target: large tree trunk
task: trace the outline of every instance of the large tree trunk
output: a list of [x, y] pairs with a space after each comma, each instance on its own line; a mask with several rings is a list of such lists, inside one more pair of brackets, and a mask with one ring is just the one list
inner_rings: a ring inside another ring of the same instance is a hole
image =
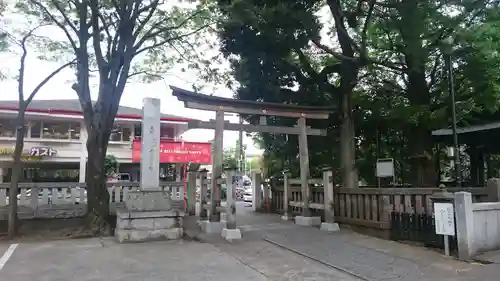
[[88, 157], [86, 173], [87, 193], [87, 214], [89, 225], [94, 234], [110, 234], [111, 229], [110, 226], [113, 223], [110, 221], [109, 210], [109, 195], [106, 184], [106, 175], [104, 165], [108, 142], [109, 137], [109, 133], [106, 133], [103, 127], [104, 120], [100, 120], [95, 117], [93, 127], [88, 133], [87, 147]]
[[[398, 5], [398, 10], [401, 15], [401, 20], [399, 24], [400, 32], [404, 42], [404, 55], [408, 70], [407, 72], [408, 82], [408, 96], [411, 106], [425, 108], [430, 106], [431, 101], [429, 87], [426, 76], [426, 63], [429, 57], [428, 51], [424, 45], [422, 36], [426, 31], [426, 16], [419, 4], [419, 0], [407, 0]], [[434, 185], [436, 180], [435, 162], [432, 158], [433, 142], [431, 132], [428, 122], [428, 116], [417, 116], [417, 124], [410, 124], [410, 135], [407, 135], [411, 152], [410, 160], [411, 166], [411, 184], [415, 187], [420, 187]]]
[[411, 136], [409, 136], [409, 143], [412, 153], [410, 161], [412, 169], [411, 183], [413, 187], [428, 187], [436, 185], [436, 177], [437, 179], [435, 162], [433, 159], [433, 142], [431, 132], [423, 125], [417, 125], [411, 132]]
[[16, 141], [13, 159], [13, 162], [11, 178], [11, 183], [9, 191], [9, 206], [8, 229], [8, 237], [12, 238], [16, 235], [18, 228], [18, 206], [17, 202], [18, 186], [19, 180], [23, 169], [21, 159], [23, 149], [24, 145], [24, 138], [25, 128], [24, 124], [25, 114], [25, 110], [23, 106], [20, 106], [16, 122]]
[[[412, 125], [412, 129], [408, 131], [412, 134], [408, 136], [409, 145], [411, 152], [410, 160], [412, 171], [410, 181], [413, 187], [424, 187], [435, 186], [437, 176], [433, 150], [434, 144], [427, 119], [427, 116], [419, 116], [417, 120], [417, 124]], [[410, 71], [408, 78], [409, 82], [408, 85], [409, 99], [412, 105], [424, 107], [429, 106], [431, 102], [429, 90], [425, 76], [425, 71], [422, 65], [417, 69], [421, 69], [420, 71], [414, 70]], [[420, 64], [420, 61], [416, 63]]]
[[354, 188], [358, 186], [358, 182], [357, 171], [355, 161], [355, 133], [354, 122], [352, 112], [351, 98], [352, 92], [350, 93], [343, 93], [340, 102], [341, 123], [340, 138], [341, 175], [343, 187]]

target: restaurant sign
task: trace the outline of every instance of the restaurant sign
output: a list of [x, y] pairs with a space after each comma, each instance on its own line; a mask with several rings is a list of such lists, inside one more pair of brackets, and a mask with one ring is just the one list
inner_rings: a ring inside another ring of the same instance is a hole
[[[40, 160], [44, 157], [48, 156], [49, 157], [56, 155], [57, 151], [54, 149], [50, 147], [33, 147], [31, 148], [23, 151], [21, 157], [22, 160]], [[15, 148], [0, 148], [0, 155], [14, 156]]]
[[[197, 142], [179, 142], [168, 140], [160, 140], [160, 148], [159, 157], [160, 163], [190, 163], [209, 164], [211, 161], [211, 143]], [[132, 147], [132, 159], [134, 163], [140, 162], [141, 156], [141, 140], [134, 140]]]

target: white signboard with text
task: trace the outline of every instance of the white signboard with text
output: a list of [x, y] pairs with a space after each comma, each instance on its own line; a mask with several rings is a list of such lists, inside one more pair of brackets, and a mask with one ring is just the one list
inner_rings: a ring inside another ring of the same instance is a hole
[[435, 219], [435, 228], [436, 234], [441, 235], [445, 235], [452, 236], [456, 235], [455, 234], [454, 207], [452, 203], [434, 203]]
[[377, 159], [376, 166], [376, 176], [380, 178], [389, 177], [394, 177], [394, 160], [391, 158], [386, 158], [384, 159]]

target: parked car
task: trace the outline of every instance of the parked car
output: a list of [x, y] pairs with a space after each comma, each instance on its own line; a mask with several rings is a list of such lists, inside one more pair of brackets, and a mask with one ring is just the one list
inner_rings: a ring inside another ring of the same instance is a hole
[[126, 173], [118, 173], [114, 175], [107, 178], [107, 182], [127, 182], [131, 181], [131, 179], [130, 174]]
[[[253, 203], [253, 190], [251, 186], [249, 187], [247, 187], [247, 188], [243, 194], [243, 201], [251, 206]], [[261, 195], [263, 199], [264, 191], [264, 185], [261, 185]], [[269, 194], [269, 197], [272, 198], [272, 194]]]
[[248, 204], [252, 205], [253, 199], [253, 190], [251, 186], [246, 188], [243, 194], [243, 202]]

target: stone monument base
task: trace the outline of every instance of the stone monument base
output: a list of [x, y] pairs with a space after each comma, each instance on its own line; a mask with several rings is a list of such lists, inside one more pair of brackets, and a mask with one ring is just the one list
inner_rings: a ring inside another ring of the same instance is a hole
[[240, 240], [242, 237], [240, 229], [236, 228], [237, 229], [231, 229], [223, 228], [221, 234], [221, 236], [225, 239], [229, 241], [236, 240]]
[[226, 228], [227, 222], [223, 221], [215, 222], [213, 222], [206, 220], [199, 222], [199, 225], [202, 231], [205, 233], [211, 234], [216, 233], [221, 233], [224, 228]]
[[172, 201], [168, 192], [158, 191], [143, 191], [129, 192], [128, 196], [125, 201], [125, 208], [117, 211], [117, 222], [115, 235], [120, 243], [131, 242], [140, 242], [158, 240], [163, 240], [180, 239], [183, 235], [183, 222], [184, 212]]
[[335, 232], [340, 230], [338, 223], [329, 223], [323, 222], [325, 223], [321, 223], [320, 230], [326, 231], [329, 232]]
[[296, 216], [295, 219], [295, 224], [302, 226], [320, 226], [321, 224], [321, 217], [312, 217]]

